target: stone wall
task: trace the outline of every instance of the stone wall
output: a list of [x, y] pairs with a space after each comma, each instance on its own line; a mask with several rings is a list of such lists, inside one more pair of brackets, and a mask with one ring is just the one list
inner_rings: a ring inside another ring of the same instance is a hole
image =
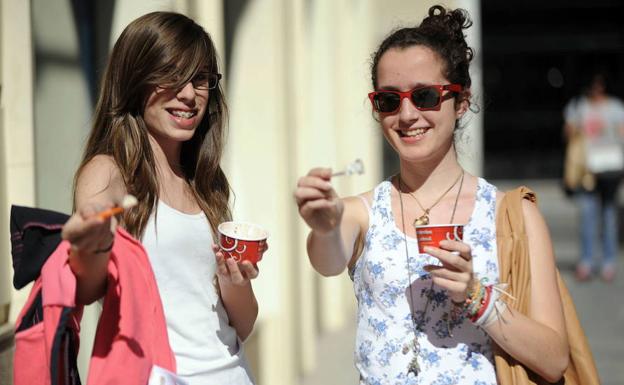
[[9, 323], [4, 325], [0, 326], [0, 384], [12, 384], [13, 382], [12, 370], [13, 366], [13, 354], [14, 350], [13, 331], [13, 327]]

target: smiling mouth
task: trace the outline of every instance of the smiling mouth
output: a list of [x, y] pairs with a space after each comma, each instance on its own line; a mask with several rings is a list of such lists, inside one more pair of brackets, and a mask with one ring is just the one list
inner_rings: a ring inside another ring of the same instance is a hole
[[187, 119], [189, 119], [197, 115], [197, 111], [195, 110], [190, 111], [186, 110], [168, 109], [166, 110], [172, 115], [176, 117]]
[[424, 135], [430, 128], [415, 128], [417, 129], [403, 130], [398, 131], [400, 137], [419, 137]]

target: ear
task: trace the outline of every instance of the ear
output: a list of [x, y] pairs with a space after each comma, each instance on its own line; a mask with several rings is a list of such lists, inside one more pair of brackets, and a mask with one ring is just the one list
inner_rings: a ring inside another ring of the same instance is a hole
[[458, 95], [456, 105], [456, 119], [459, 119], [466, 113], [470, 106], [470, 101], [471, 93], [470, 89], [468, 89], [463, 91]]

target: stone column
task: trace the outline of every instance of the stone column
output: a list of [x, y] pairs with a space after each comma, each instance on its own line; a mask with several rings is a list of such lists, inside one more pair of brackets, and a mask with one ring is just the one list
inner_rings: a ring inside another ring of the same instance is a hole
[[483, 125], [484, 105], [482, 71], [482, 58], [481, 17], [481, 4], [480, 0], [456, 0], [455, 5], [468, 11], [473, 22], [473, 26], [467, 30], [467, 41], [469, 46], [473, 48], [475, 55], [470, 67], [470, 72], [472, 83], [471, 89], [473, 97], [473, 102], [479, 113], [468, 112], [465, 116], [463, 124], [465, 125], [464, 130], [465, 134], [458, 147], [459, 157], [460, 162], [465, 169], [471, 173], [478, 176], [483, 176], [484, 149], [483, 140]]
[[286, 19], [297, 4], [286, 0], [249, 1], [237, 23], [227, 79], [228, 98], [231, 113], [225, 163], [226, 171], [236, 196], [233, 209], [235, 219], [259, 223], [268, 229], [270, 248], [260, 265], [260, 277], [253, 283], [259, 304], [260, 312], [256, 327], [257, 347], [255, 373], [258, 384], [284, 385], [297, 383], [297, 360], [295, 346], [295, 296], [296, 268], [293, 247], [296, 236], [293, 228], [292, 169], [295, 160], [291, 137], [295, 128], [290, 110], [293, 106], [289, 84], [288, 52], [287, 46], [290, 32], [287, 28]]
[[11, 287], [12, 273], [9, 239], [9, 208], [11, 204], [34, 205], [35, 196], [34, 181], [33, 114], [33, 62], [30, 15], [30, 2], [17, 0], [0, 0], [0, 7], [0, 232], [0, 383], [7, 384], [12, 383], [13, 325], [19, 311], [25, 302], [29, 287], [17, 292]]
[[[1, 21], [1, 56], [2, 66], [0, 104], [0, 128], [2, 132], [0, 140], [0, 186], [2, 207], [0, 211], [0, 222], [5, 226], [8, 222], [8, 210], [11, 204], [28, 205], [33, 206], [35, 202], [35, 182], [33, 100], [33, 58], [30, 16], [31, 12], [30, 1], [2, 0]], [[9, 286], [12, 274], [8, 240], [8, 228], [2, 228], [2, 234], [0, 238], [2, 274], [0, 278], [0, 302], [5, 304], [10, 297], [11, 305], [9, 321], [14, 322], [27, 297], [29, 287], [14, 293]]]

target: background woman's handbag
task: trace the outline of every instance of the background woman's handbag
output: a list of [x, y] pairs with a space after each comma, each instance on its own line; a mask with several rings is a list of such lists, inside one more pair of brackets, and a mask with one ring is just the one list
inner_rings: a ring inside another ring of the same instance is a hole
[[621, 173], [624, 169], [624, 152], [622, 146], [619, 141], [609, 140], [607, 141], [586, 141], [586, 162], [588, 171], [596, 175], [608, 173]]
[[[566, 194], [569, 195], [583, 188], [587, 190], [593, 190], [593, 177], [589, 172], [586, 166], [585, 147], [585, 142], [582, 134], [577, 131], [571, 135], [567, 143], [564, 161], [563, 174], [563, 183]], [[591, 178], [592, 180], [588, 181], [587, 178]], [[591, 184], [588, 186], [588, 182]]]
[[[528, 241], [524, 226], [524, 220], [522, 206], [523, 198], [535, 202], [537, 199], [534, 193], [526, 187], [521, 187], [514, 190], [507, 192], [500, 205], [497, 217], [497, 236], [500, 282], [509, 284], [507, 291], [517, 299], [508, 303], [509, 307], [523, 314], [528, 314], [528, 306], [530, 302], [530, 265]], [[557, 276], [563, 307], [570, 353], [569, 365], [562, 380], [557, 384], [574, 385], [599, 385], [600, 382], [592, 354], [583, 330], [578, 319], [572, 299], [557, 270]], [[499, 385], [516, 385], [549, 384], [547, 382], [511, 357], [500, 348], [495, 345], [495, 365]]]

